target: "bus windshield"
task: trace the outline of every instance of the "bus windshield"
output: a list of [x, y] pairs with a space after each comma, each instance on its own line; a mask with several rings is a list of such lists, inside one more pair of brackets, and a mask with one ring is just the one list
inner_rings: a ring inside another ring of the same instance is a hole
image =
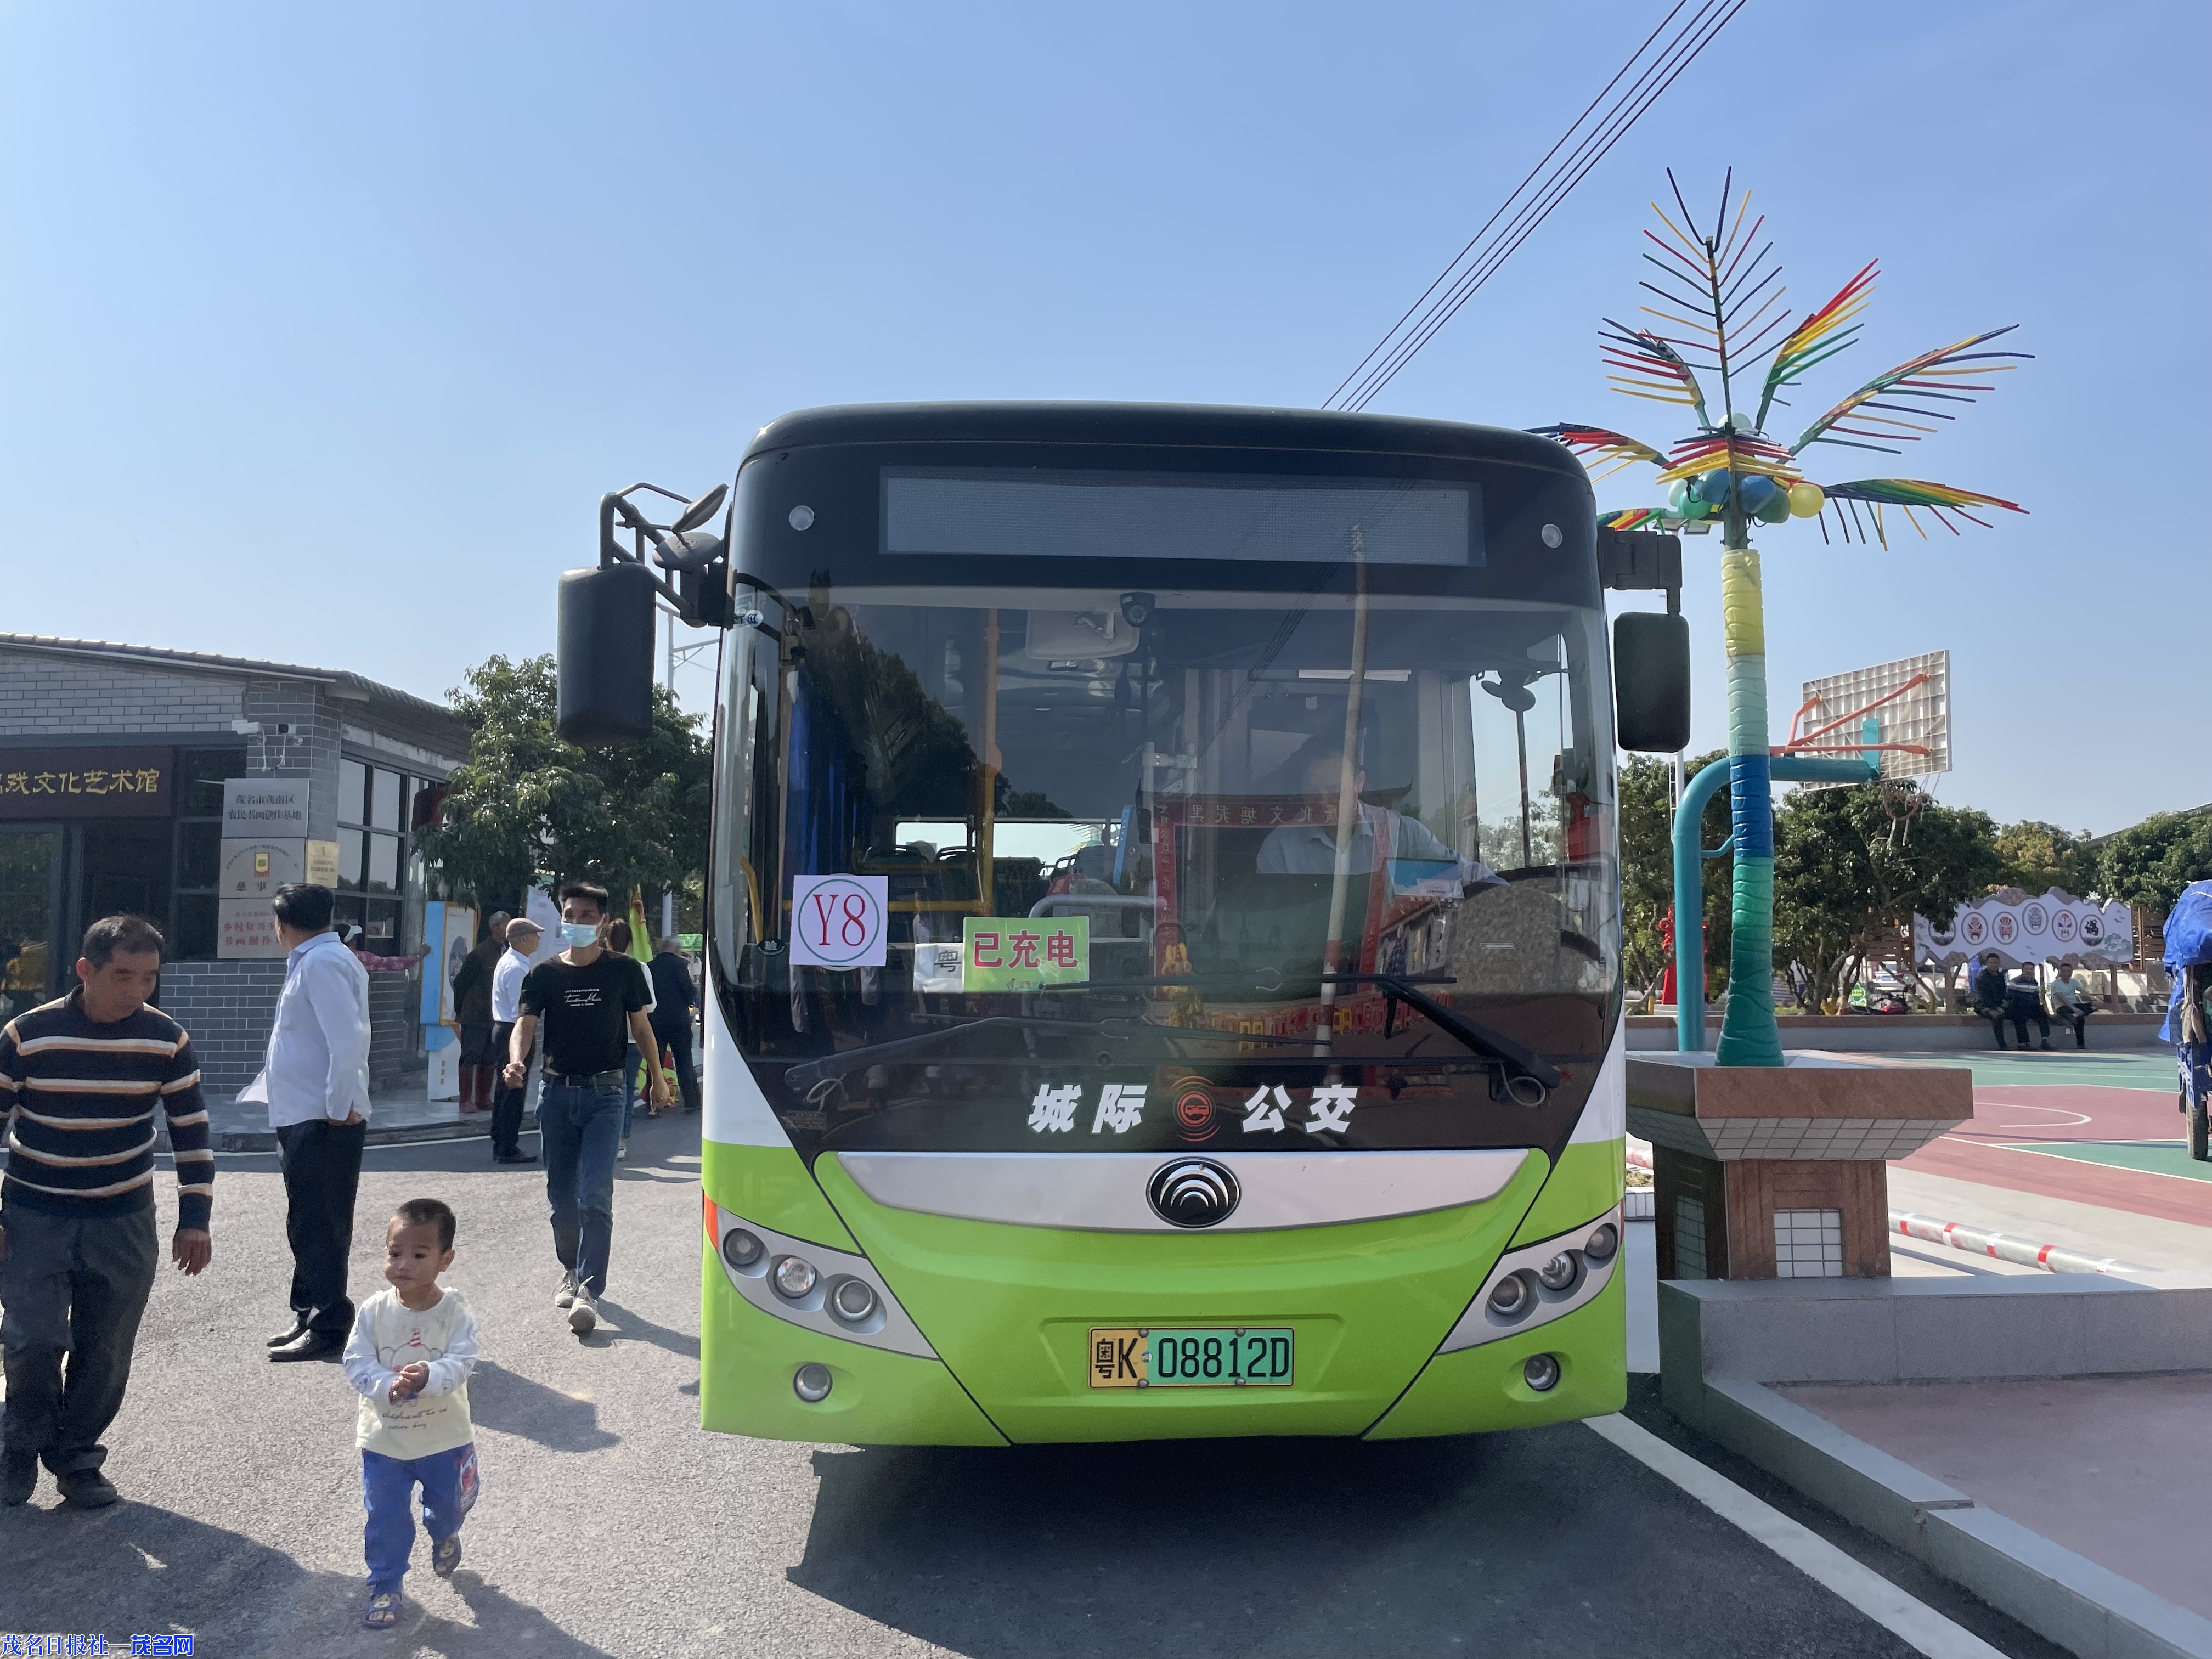
[[[815, 586], [804, 597], [741, 591], [759, 620], [732, 635], [720, 714], [713, 924], [722, 1004], [767, 1095], [803, 1145], [1092, 1150], [1092, 1100], [1115, 1081], [1154, 1105], [1107, 1136], [1112, 1150], [1188, 1144], [1178, 1121], [1336, 1086], [1364, 1109], [1317, 1134], [1331, 1146], [1531, 1144], [1531, 1119], [1578, 1107], [1601, 1052], [1617, 994], [1612, 747], [1601, 613], [1582, 606], [1306, 581], [1294, 565], [1278, 590], [1144, 592], [1080, 586]], [[1074, 1089], [1080, 1134], [1041, 1132], [1033, 1121], [1045, 1088]], [[1555, 1067], [1547, 1092], [1482, 1052], [1486, 1036]], [[876, 923], [845, 914], [881, 902], [880, 939], [854, 967], [818, 966]], [[1420, 1012], [1423, 997], [1463, 1018], [1443, 1022]], [[821, 877], [854, 879], [809, 900]]]

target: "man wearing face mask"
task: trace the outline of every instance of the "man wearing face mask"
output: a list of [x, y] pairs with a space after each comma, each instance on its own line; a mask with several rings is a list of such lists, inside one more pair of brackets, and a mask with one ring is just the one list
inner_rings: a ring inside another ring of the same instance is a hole
[[576, 881], [560, 890], [564, 951], [531, 969], [522, 983], [519, 1018], [510, 1036], [504, 1080], [510, 1088], [521, 1088], [534, 1043], [544, 1055], [538, 1123], [556, 1251], [565, 1273], [554, 1300], [580, 1338], [594, 1330], [611, 1250], [614, 1165], [623, 1120], [623, 1068], [627, 1042], [635, 1041], [644, 1060], [652, 1099], [662, 1105], [673, 1098], [647, 1019], [644, 977], [632, 960], [602, 949], [600, 939], [609, 901], [605, 888]]

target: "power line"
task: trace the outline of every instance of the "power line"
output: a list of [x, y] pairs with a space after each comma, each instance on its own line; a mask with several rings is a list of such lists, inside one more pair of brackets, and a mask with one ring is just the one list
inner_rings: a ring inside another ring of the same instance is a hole
[[[1547, 218], [1749, 1], [1699, 0], [1687, 21], [1655, 53], [1651, 50], [1691, 1], [1679, 1], [1476, 234], [1331, 395], [1322, 406], [1363, 410]], [[1626, 78], [1630, 84], [1593, 125], [1589, 116]], [[1572, 140], [1572, 149], [1531, 192], [1529, 185]]]

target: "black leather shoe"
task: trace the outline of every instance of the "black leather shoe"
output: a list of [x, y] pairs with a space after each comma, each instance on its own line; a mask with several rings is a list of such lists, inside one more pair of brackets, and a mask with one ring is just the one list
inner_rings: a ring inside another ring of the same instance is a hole
[[285, 1363], [325, 1359], [337, 1357], [343, 1350], [345, 1340], [334, 1334], [319, 1333], [310, 1330], [287, 1345], [270, 1350], [268, 1357], [272, 1363]]
[[522, 1152], [520, 1149], [495, 1154], [492, 1161], [497, 1164], [521, 1164], [537, 1162], [537, 1155]]
[[285, 1346], [295, 1340], [307, 1332], [307, 1325], [304, 1317], [297, 1320], [285, 1331], [268, 1337], [265, 1340], [265, 1346], [272, 1349]]
[[40, 1468], [36, 1455], [23, 1458], [8, 1455], [0, 1465], [0, 1506], [13, 1507], [26, 1504], [35, 1492]]
[[119, 1496], [116, 1488], [97, 1468], [82, 1470], [58, 1477], [57, 1484], [64, 1501], [73, 1507], [86, 1509], [101, 1508], [114, 1504]]

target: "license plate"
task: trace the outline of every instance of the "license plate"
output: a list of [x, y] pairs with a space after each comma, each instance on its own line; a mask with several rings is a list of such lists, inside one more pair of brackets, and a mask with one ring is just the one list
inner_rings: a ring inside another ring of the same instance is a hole
[[1090, 1331], [1089, 1385], [1095, 1389], [1177, 1387], [1289, 1387], [1293, 1385], [1295, 1364], [1294, 1331], [1286, 1328], [1094, 1328]]

